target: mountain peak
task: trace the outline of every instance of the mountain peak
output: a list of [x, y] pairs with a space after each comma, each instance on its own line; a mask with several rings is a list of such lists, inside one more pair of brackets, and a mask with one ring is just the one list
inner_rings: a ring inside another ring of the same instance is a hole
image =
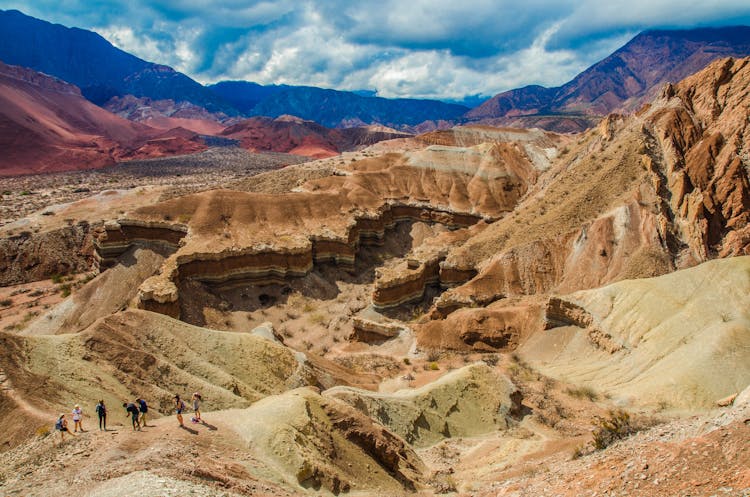
[[657, 94], [665, 82], [676, 82], [701, 69], [713, 60], [723, 57], [741, 57], [750, 55], [750, 26], [731, 26], [724, 27], [674, 30], [658, 29], [641, 32], [611, 55], [593, 65], [562, 86], [554, 88], [531, 86], [500, 93], [466, 114], [468, 118], [476, 120], [492, 118], [509, 120], [519, 116], [547, 114], [564, 116], [579, 115], [601, 116], [611, 112], [631, 112]]

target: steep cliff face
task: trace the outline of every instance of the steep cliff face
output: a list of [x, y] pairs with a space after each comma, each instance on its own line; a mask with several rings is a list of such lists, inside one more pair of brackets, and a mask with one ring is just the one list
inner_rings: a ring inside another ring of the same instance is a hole
[[[441, 264], [441, 272], [452, 273], [457, 284], [462, 274], [470, 280], [442, 294], [435, 304], [432, 316], [442, 319], [458, 308], [483, 306], [508, 297], [570, 292], [600, 286], [623, 279], [655, 276], [718, 257], [749, 254], [749, 217], [748, 154], [750, 135], [748, 131], [750, 60], [727, 59], [715, 62], [701, 72], [675, 85], [666, 86], [661, 96], [637, 115], [626, 117], [612, 115], [570, 147], [562, 159], [536, 182], [511, 215], [499, 220], [461, 245], [451, 249]], [[436, 326], [451, 334], [451, 327], [446, 323], [426, 328], [422, 336], [425, 343], [433, 341]]]

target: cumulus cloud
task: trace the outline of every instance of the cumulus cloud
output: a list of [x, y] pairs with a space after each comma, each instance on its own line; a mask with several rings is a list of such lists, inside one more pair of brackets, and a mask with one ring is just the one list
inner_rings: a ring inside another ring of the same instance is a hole
[[750, 23], [750, 4], [745, 0], [633, 0], [613, 2], [594, 0], [527, 0], [523, 2], [504, 0], [413, 0], [406, 2], [395, 0], [269, 0], [34, 0], [33, 5], [23, 0], [0, 0], [0, 8], [15, 8], [39, 18], [96, 31], [117, 46], [147, 60], [169, 65], [206, 84], [226, 79], [241, 79], [263, 83], [311, 85], [344, 89], [372, 89], [387, 97], [461, 98], [467, 95], [490, 95], [525, 84], [559, 85], [623, 44], [638, 31], [648, 28]]

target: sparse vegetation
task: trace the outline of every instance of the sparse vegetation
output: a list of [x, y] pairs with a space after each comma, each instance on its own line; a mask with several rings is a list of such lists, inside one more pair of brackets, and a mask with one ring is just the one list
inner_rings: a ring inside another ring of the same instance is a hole
[[4, 299], [0, 300], [0, 307], [10, 307], [12, 304], [13, 306], [13, 300], [9, 298]]
[[571, 455], [571, 460], [576, 460], [583, 456], [585, 453], [585, 447], [582, 445], [578, 445], [573, 451]]
[[566, 393], [573, 397], [580, 399], [587, 399], [591, 401], [595, 401], [599, 399], [599, 394], [595, 390], [590, 387], [586, 386], [582, 386], [578, 387], [570, 387], [566, 389]]
[[631, 417], [626, 411], [620, 410], [610, 411], [607, 418], [599, 418], [595, 423], [596, 427], [592, 433], [593, 437], [593, 442], [595, 449], [602, 450], [618, 440], [625, 438], [637, 431], [631, 423]]
[[71, 293], [71, 286], [68, 282], [59, 286], [58, 289], [61, 295], [61, 297], [65, 298], [69, 296]]
[[321, 313], [312, 313], [314, 314], [310, 314], [308, 318], [309, 322], [316, 325], [320, 325], [324, 324], [325, 320], [325, 316]]

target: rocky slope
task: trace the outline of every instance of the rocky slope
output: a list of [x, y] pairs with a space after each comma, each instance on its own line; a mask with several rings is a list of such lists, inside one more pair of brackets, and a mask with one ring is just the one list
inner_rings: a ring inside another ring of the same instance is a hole
[[114, 97], [104, 104], [103, 108], [123, 118], [133, 121], [143, 123], [149, 126], [160, 129], [184, 128], [203, 135], [218, 135], [233, 119], [222, 113], [212, 113], [203, 108], [189, 102], [176, 102], [172, 100], [156, 100], [146, 97], [137, 98], [132, 95], [126, 95], [122, 97]]
[[[530, 86], [498, 94], [466, 114], [468, 119], [494, 119], [501, 118], [501, 122], [518, 122], [519, 116], [550, 115], [559, 115], [567, 119], [576, 119], [577, 114], [600, 116], [613, 112], [633, 111], [656, 96], [662, 85], [668, 82], [675, 83], [700, 70], [713, 60], [729, 56], [740, 57], [750, 55], [750, 26], [719, 28], [704, 28], [688, 30], [654, 30], [641, 33], [611, 55], [586, 70], [564, 85], [554, 88]], [[564, 130], [565, 122], [552, 121], [546, 124], [554, 126], [547, 129]], [[528, 126], [529, 120], [520, 120]]]
[[522, 200], [512, 216], [505, 217], [449, 253], [440, 270], [475, 276], [468, 282], [443, 294], [436, 304], [435, 313], [445, 315], [457, 308], [483, 305], [511, 296], [534, 295], [591, 288], [627, 278], [653, 276], [714, 258], [747, 253], [748, 182], [744, 149], [747, 145], [747, 83], [750, 72], [747, 59], [717, 61], [698, 74], [664, 90], [663, 95], [641, 114], [625, 118], [612, 116], [579, 140]]

